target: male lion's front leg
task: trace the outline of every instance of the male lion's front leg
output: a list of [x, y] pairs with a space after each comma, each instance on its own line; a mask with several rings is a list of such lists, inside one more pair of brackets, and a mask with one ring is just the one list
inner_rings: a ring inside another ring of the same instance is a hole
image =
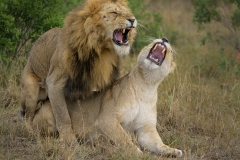
[[143, 127], [137, 130], [138, 141], [141, 147], [145, 148], [148, 150], [164, 156], [171, 156], [182, 157], [182, 151], [174, 148], [172, 148], [164, 144], [161, 139], [156, 129], [155, 125], [149, 125], [144, 127]]
[[65, 83], [65, 79], [64, 78], [55, 80], [56, 77], [52, 78], [50, 75], [46, 80], [48, 89], [48, 94], [54, 116], [56, 120], [56, 126], [59, 133], [60, 141], [65, 141], [68, 143], [73, 144], [77, 142], [77, 140], [73, 131], [72, 126], [71, 119], [68, 110], [65, 98], [63, 91], [63, 87]]
[[122, 127], [115, 117], [111, 117], [104, 115], [106, 116], [99, 116], [95, 124], [100, 130], [100, 131], [113, 141], [117, 145], [123, 146], [126, 149], [133, 149], [134, 153], [135, 151], [137, 155], [142, 154], [142, 151], [135, 145], [133, 143], [131, 140], [131, 139], [124, 129]]

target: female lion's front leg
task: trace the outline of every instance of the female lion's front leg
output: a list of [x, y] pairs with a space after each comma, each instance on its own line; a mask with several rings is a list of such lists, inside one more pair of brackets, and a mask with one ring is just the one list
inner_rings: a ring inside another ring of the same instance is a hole
[[156, 129], [155, 125], [150, 125], [152, 126], [146, 126], [141, 128], [137, 130], [138, 141], [141, 147], [145, 148], [150, 151], [155, 153], [160, 154], [164, 156], [171, 156], [182, 157], [182, 151], [174, 148], [172, 148], [164, 144], [161, 139]]
[[127, 133], [122, 127], [115, 117], [114, 116], [110, 117], [105, 115], [106, 116], [99, 116], [95, 124], [100, 131], [109, 138], [117, 145], [119, 145], [125, 149], [129, 149], [136, 153], [138, 155], [142, 154], [142, 152], [137, 146], [133, 144], [130, 137]]

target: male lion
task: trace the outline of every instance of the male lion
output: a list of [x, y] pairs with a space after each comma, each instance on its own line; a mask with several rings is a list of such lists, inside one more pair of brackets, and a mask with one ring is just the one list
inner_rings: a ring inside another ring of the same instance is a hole
[[49, 97], [53, 113], [56, 120], [56, 126], [60, 134], [60, 139], [65, 140], [76, 141], [71, 125], [71, 120], [67, 108], [66, 99], [83, 99], [92, 95], [94, 90], [101, 91], [105, 89], [115, 81], [119, 74], [119, 56], [129, 54], [130, 46], [133, 42], [136, 33], [135, 29], [137, 22], [127, 5], [126, 0], [88, 0], [83, 6], [70, 12], [65, 21], [63, 28], [54, 28], [43, 34], [36, 42], [31, 50], [29, 58], [23, 72], [22, 79], [22, 96], [21, 103], [30, 127], [35, 114], [38, 100], [43, 100]]
[[[159, 85], [175, 68], [175, 64], [173, 61], [172, 49], [166, 38], [155, 40], [142, 50], [138, 57], [138, 63], [129, 74], [115, 82], [109, 89], [103, 92], [99, 92], [94, 95], [93, 96], [77, 102], [69, 100], [67, 102], [70, 115], [72, 122], [74, 132], [80, 137], [88, 138], [92, 138], [100, 133], [102, 133], [107, 136], [117, 144], [127, 147], [127, 146], [133, 148], [137, 153], [141, 153], [140, 149], [133, 144], [127, 132], [132, 132], [136, 133], [138, 141], [141, 147], [158, 154], [182, 157], [182, 151], [177, 149], [171, 148], [163, 143], [156, 129], [157, 117], [156, 103], [157, 101], [157, 89]], [[57, 132], [55, 120], [54, 115], [53, 117], [51, 106], [49, 102], [42, 103], [38, 103], [41, 107], [34, 118], [33, 123], [35, 129], [47, 133], [52, 133]]]

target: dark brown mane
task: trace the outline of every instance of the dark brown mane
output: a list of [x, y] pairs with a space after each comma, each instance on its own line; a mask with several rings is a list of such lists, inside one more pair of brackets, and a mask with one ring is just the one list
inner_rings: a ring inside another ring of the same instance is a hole
[[[84, 98], [89, 96], [93, 94], [93, 87], [97, 87], [98, 89], [102, 90], [112, 84], [119, 75], [118, 64], [120, 62], [117, 62], [117, 65], [112, 65], [113, 70], [110, 76], [110, 78], [109, 83], [108, 83], [103, 86], [93, 86], [94, 82], [92, 81], [96, 81], [94, 76], [92, 73], [92, 69], [93, 71], [96, 66], [95, 65], [99, 59], [98, 55], [94, 49], [92, 49], [89, 59], [84, 61], [79, 60], [78, 55], [76, 52], [74, 55], [74, 60], [72, 59], [71, 63], [72, 67], [71, 68], [75, 71], [80, 71], [76, 74], [75, 78], [71, 78], [69, 75], [67, 81], [64, 88], [64, 93], [67, 98], [74, 99]], [[105, 62], [108, 63], [110, 62]]]

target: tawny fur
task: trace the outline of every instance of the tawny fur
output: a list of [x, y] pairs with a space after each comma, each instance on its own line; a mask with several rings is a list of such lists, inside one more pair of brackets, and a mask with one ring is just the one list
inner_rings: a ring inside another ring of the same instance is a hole
[[[21, 103], [29, 123], [28, 128], [31, 128], [31, 124], [37, 108], [37, 102], [44, 99], [48, 96], [53, 109], [53, 113], [56, 119], [56, 123], [62, 139], [74, 139], [73, 132], [71, 126], [71, 122], [66, 104], [66, 99], [81, 99], [92, 95], [94, 90], [103, 91], [115, 81], [119, 75], [119, 56], [128, 54], [131, 45], [135, 36], [135, 28], [137, 24], [135, 18], [128, 7], [126, 0], [88, 0], [84, 5], [70, 12], [66, 18], [63, 28], [54, 28], [43, 34], [35, 43], [31, 50], [30, 55], [22, 75], [22, 98]], [[132, 28], [128, 36], [129, 44], [120, 46], [113, 42], [113, 34], [115, 29]]]
[[[130, 137], [126, 132], [132, 132], [136, 133], [137, 139], [141, 147], [158, 154], [175, 156], [180, 157], [182, 156], [182, 151], [168, 146], [163, 143], [156, 129], [157, 117], [157, 111], [156, 107], [157, 99], [157, 89], [159, 85], [169, 74], [173, 72], [175, 65], [173, 58], [171, 46], [166, 41], [164, 43], [167, 47], [167, 51], [165, 59], [160, 66], [147, 59], [147, 55], [156, 42], [163, 43], [163, 39], [157, 39], [142, 50], [138, 57], [138, 63], [129, 74], [128, 74], [114, 83], [114, 85], [104, 92], [97, 93], [93, 96], [84, 100], [78, 101], [67, 101], [68, 106], [68, 110], [70, 114], [75, 134], [86, 139], [91, 139], [99, 136], [101, 132], [115, 142], [115, 144], [132, 149], [138, 154], [142, 152], [137, 146], [133, 144]], [[39, 130], [46, 133], [53, 133], [57, 131], [54, 117], [52, 113], [50, 102], [44, 102], [34, 119], [34, 127], [37, 131]]]

